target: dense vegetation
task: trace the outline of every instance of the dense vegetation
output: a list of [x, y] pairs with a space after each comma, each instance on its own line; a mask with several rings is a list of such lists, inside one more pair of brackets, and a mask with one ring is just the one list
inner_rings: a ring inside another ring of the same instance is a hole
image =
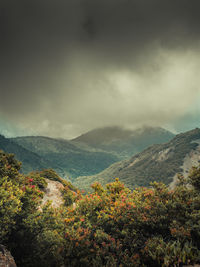
[[96, 266], [174, 266], [180, 266], [186, 264], [200, 263], [200, 168], [194, 167], [187, 180], [180, 176], [178, 185], [173, 191], [161, 183], [154, 182], [149, 188], [140, 187], [132, 191], [125, 187], [118, 179], [114, 182], [107, 185], [105, 190], [98, 182], [92, 185], [94, 192], [88, 195], [83, 195], [67, 182], [63, 182], [64, 186], [63, 194], [65, 202], [59, 209], [53, 209], [49, 202], [41, 208], [41, 202], [47, 182], [45, 178], [62, 181], [53, 170], [46, 170], [42, 172], [33, 172], [27, 176], [20, 174], [20, 163], [11, 155], [0, 152], [0, 243], [6, 245], [11, 251], [19, 267], [27, 267]]
[[130, 159], [115, 163], [100, 173], [99, 174], [87, 177], [81, 177], [76, 180], [76, 186], [82, 189], [88, 190], [91, 183], [97, 181], [104, 185], [112, 181], [113, 181], [113, 177], [118, 177], [127, 186], [132, 189], [138, 186], [148, 186], [150, 182], [153, 182], [154, 180], [162, 182], [168, 185], [172, 180], [174, 175], [182, 171], [181, 167], [183, 163], [185, 156], [197, 147], [199, 145], [195, 141], [200, 139], [200, 129], [197, 128], [191, 131], [177, 135], [172, 140], [167, 143], [154, 145], [139, 153], [131, 158]]

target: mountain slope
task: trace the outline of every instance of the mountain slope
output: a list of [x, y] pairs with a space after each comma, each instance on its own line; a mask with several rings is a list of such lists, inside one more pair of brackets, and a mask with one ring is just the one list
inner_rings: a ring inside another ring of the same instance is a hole
[[[80, 176], [86, 176], [93, 175], [100, 172], [114, 163], [131, 156], [147, 147], [148, 145], [160, 142], [165, 142], [172, 138], [173, 134], [161, 128], [155, 128], [147, 127], [132, 131], [118, 127], [108, 127], [100, 129], [96, 129], [81, 136], [71, 141], [40, 136], [29, 136], [13, 138], [9, 139], [27, 150], [32, 152], [39, 156], [41, 161], [48, 161], [48, 167], [56, 170], [60, 176], [69, 178], [73, 180]], [[24, 163], [26, 158], [18, 158]]]
[[152, 144], [163, 143], [167, 142], [174, 137], [174, 134], [162, 128], [158, 127], [145, 127], [134, 130], [125, 129], [120, 127], [104, 127], [106, 128], [101, 128], [93, 130], [76, 138], [71, 141], [75, 144], [80, 144], [97, 149], [99, 149], [117, 154], [121, 159], [125, 159], [143, 150]]
[[40, 170], [44, 168], [49, 168], [50, 166], [50, 162], [49, 162], [42, 157], [35, 153], [31, 151], [30, 151], [9, 139], [4, 137], [5, 136], [0, 135], [0, 149], [8, 153], [14, 153], [17, 159], [23, 163], [22, 166], [22, 172], [27, 173], [33, 170]]
[[29, 136], [27, 137], [22, 137], [12, 138], [12, 142], [13, 141], [27, 149], [37, 154], [51, 162], [51, 168], [53, 168], [63, 177], [68, 177], [74, 180], [77, 176], [84, 175], [91, 175], [99, 172], [111, 165], [114, 162], [119, 161], [119, 158], [117, 156], [107, 152], [99, 151], [91, 151], [84, 149], [78, 147], [66, 140], [60, 139], [56, 139], [47, 137], [35, 136]]
[[[148, 148], [127, 160], [122, 161], [114, 164], [109, 167], [102, 172], [94, 176], [86, 177], [79, 177], [76, 181], [76, 186], [82, 189], [88, 189], [91, 183], [95, 181], [99, 181], [103, 184], [113, 181], [114, 178], [117, 177], [127, 185], [128, 187], [133, 188], [137, 186], [148, 186], [151, 181], [161, 181], [167, 184], [171, 183], [176, 173], [181, 172], [185, 174], [192, 165], [200, 163], [200, 129], [195, 129], [185, 133], [180, 134], [176, 136], [169, 142], [164, 144], [160, 144], [154, 145]], [[190, 158], [193, 157], [193, 160]]]

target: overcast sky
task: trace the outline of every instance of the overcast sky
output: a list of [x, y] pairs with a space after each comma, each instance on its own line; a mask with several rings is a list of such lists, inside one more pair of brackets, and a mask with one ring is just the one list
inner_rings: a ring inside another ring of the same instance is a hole
[[9, 135], [33, 134], [57, 137], [71, 138], [96, 127], [119, 125], [135, 128], [145, 125], [162, 126], [177, 132], [200, 126], [200, 18], [199, 14], [200, 6], [200, 0], [69, 0], [30, 0], [18, 1], [0, 0], [0, 130]]

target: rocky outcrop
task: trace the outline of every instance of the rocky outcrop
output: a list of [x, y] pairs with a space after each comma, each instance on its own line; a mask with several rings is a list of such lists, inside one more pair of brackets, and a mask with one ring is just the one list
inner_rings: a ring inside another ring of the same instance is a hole
[[46, 204], [48, 202], [46, 201], [51, 201], [54, 208], [58, 208], [64, 202], [61, 191], [65, 188], [64, 187], [61, 183], [57, 181], [54, 181], [47, 179], [46, 180], [48, 184], [46, 190], [45, 188], [45, 193], [43, 198], [42, 205]]
[[[186, 155], [183, 161], [183, 163], [181, 167], [182, 171], [181, 174], [186, 178], [188, 175], [193, 166], [198, 166], [200, 163], [200, 141], [199, 139], [194, 141], [191, 143], [195, 143], [199, 144], [196, 148], [192, 150], [187, 154]], [[174, 188], [176, 185], [178, 181], [178, 174], [175, 174], [175, 177], [174, 175], [173, 180], [170, 185], [170, 188]]]
[[17, 267], [13, 257], [12, 257], [11, 253], [7, 250], [5, 246], [1, 245], [0, 246], [0, 267]]

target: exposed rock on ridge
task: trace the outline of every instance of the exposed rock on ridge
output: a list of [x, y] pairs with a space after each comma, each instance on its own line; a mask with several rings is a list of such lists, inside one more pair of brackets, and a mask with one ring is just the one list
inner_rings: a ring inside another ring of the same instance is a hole
[[45, 188], [45, 193], [43, 198], [42, 205], [46, 204], [48, 200], [49, 201], [52, 201], [52, 207], [57, 208], [61, 205], [62, 205], [64, 201], [62, 195], [61, 191], [65, 188], [64, 187], [61, 183], [57, 181], [54, 181], [47, 179], [46, 180], [48, 184], [46, 190]]
[[12, 257], [11, 253], [7, 250], [5, 246], [1, 245], [0, 246], [0, 267], [17, 267], [13, 257]]

